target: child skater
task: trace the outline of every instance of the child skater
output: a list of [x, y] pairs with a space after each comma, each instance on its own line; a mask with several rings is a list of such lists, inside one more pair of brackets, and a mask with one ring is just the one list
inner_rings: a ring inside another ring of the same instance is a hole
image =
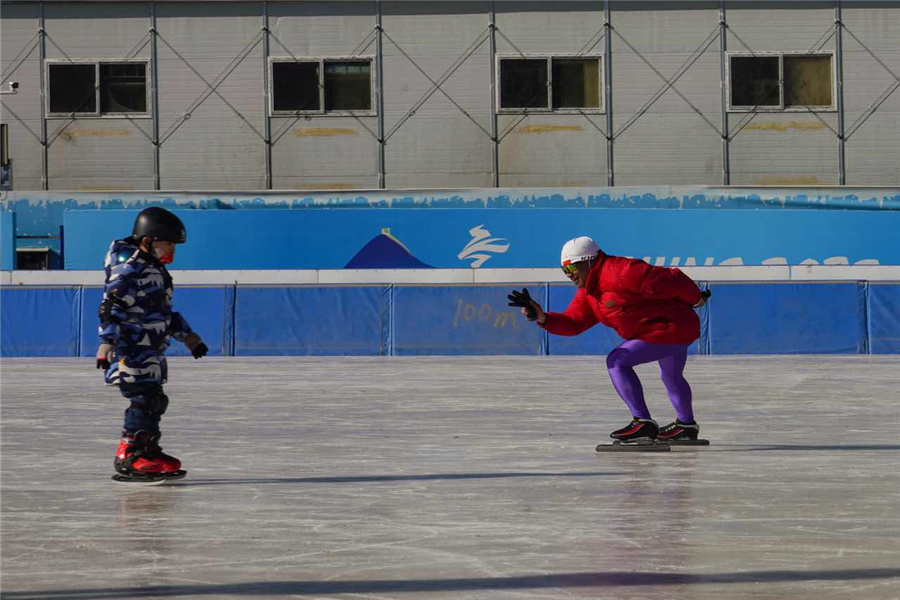
[[184, 477], [179, 459], [163, 453], [159, 445], [160, 433], [159, 422], [169, 403], [162, 386], [167, 380], [166, 350], [171, 336], [185, 344], [195, 359], [206, 356], [208, 348], [180, 314], [172, 310], [173, 281], [165, 266], [173, 262], [176, 244], [185, 243], [186, 235], [184, 225], [176, 215], [160, 207], [149, 207], [137, 215], [131, 237], [113, 241], [105, 260], [105, 289], [99, 309], [100, 325], [99, 329], [100, 345], [97, 352], [97, 368], [103, 369], [107, 384], [119, 386], [121, 393], [131, 403], [125, 412], [124, 425], [114, 462], [118, 481], [155, 481]]

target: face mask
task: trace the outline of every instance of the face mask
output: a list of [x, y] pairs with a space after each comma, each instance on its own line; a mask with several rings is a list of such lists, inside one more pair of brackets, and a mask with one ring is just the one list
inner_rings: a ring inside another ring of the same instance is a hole
[[152, 253], [155, 258], [163, 265], [172, 263], [174, 259], [174, 250], [168, 253], [164, 254], [162, 250], [159, 248], [154, 247]]

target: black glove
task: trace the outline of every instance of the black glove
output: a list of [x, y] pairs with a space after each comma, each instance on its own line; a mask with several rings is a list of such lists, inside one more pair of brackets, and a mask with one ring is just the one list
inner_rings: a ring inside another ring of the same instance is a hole
[[190, 351], [192, 355], [195, 359], [199, 359], [205, 356], [208, 352], [208, 348], [206, 344], [201, 342]]
[[526, 318], [530, 321], [535, 321], [537, 318], [537, 312], [532, 304], [532, 300], [527, 288], [523, 288], [521, 292], [514, 290], [508, 295], [509, 303], [507, 305], [524, 308], [526, 312]]
[[185, 338], [184, 343], [191, 353], [194, 358], [197, 359], [201, 358], [208, 353], [208, 348], [197, 333], [190, 332]]

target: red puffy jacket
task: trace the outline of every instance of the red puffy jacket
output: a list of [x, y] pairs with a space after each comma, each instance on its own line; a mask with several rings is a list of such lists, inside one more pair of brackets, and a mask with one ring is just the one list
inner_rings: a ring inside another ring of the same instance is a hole
[[693, 308], [701, 299], [700, 289], [692, 280], [677, 268], [654, 267], [641, 260], [601, 254], [597, 262], [589, 272], [585, 287], [579, 289], [564, 313], [546, 312], [546, 322], [541, 326], [551, 333], [561, 335], [577, 335], [598, 323], [611, 327], [624, 339], [635, 339], [664, 344], [688, 344], [700, 337], [700, 320]]

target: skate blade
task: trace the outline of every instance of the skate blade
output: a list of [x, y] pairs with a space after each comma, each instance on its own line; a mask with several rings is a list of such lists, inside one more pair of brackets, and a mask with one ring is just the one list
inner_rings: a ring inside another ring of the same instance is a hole
[[695, 440], [669, 440], [665, 442], [673, 446], [689, 447], [692, 446], [709, 446], [711, 442], [707, 439], [697, 439]]
[[146, 475], [137, 475], [133, 476], [118, 474], [111, 476], [112, 480], [122, 483], [150, 486], [153, 485], [161, 485], [167, 482], [184, 478], [187, 472], [184, 469], [173, 473]]
[[596, 452], [667, 452], [671, 450], [669, 443], [647, 440], [633, 442], [628, 442], [614, 441], [608, 444], [601, 444], [596, 447]]

